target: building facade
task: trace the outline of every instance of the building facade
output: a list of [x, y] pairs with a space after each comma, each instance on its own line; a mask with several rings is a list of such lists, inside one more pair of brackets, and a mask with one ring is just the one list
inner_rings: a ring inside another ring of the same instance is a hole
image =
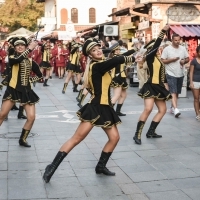
[[[112, 20], [112, 17], [108, 17], [108, 14], [111, 13], [116, 10], [117, 5], [117, 1], [115, 0], [100, 0], [102, 1], [96, 0], [86, 0], [82, 1], [78, 0], [37, 0], [37, 2], [45, 2], [45, 14], [44, 18], [46, 18], [46, 28], [51, 29], [59, 29], [64, 30], [66, 25], [69, 21], [73, 22], [76, 31], [82, 30], [83, 29], [88, 28], [97, 24], [103, 23]], [[54, 22], [53, 25], [49, 23]]]

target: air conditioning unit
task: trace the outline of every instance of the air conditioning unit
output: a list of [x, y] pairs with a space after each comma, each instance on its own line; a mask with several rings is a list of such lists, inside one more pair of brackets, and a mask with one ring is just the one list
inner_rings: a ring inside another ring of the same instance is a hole
[[118, 36], [118, 25], [104, 25], [104, 36]]

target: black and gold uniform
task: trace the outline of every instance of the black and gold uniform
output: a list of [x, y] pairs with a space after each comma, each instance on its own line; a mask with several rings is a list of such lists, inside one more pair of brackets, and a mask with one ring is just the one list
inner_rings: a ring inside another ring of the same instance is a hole
[[[126, 89], [128, 88], [128, 84], [126, 80], [126, 78], [125, 67], [126, 67], [124, 63], [122, 64], [120, 64], [116, 65], [116, 67], [112, 69], [111, 73], [112, 79], [111, 87], [115, 87], [113, 88], [119, 87], [123, 87], [121, 88]], [[126, 52], [120, 55], [126, 56], [129, 56], [134, 53], [135, 53], [135, 50], [130, 50]], [[112, 51], [114, 51], [119, 48], [120, 48], [119, 43], [117, 43], [113, 45]], [[121, 56], [119, 55], [114, 54], [114, 58], [116, 56]]]
[[70, 52], [70, 57], [69, 62], [67, 67], [67, 71], [70, 71], [75, 74], [79, 74], [82, 73], [80, 62], [80, 52], [78, 51], [79, 47], [83, 46], [82, 45], [78, 43], [77, 43], [74, 41], [72, 41], [71, 44], [71, 48], [72, 48]]
[[[88, 103], [81, 108], [77, 113], [78, 116], [81, 121], [90, 122], [91, 122], [92, 125], [101, 127], [106, 128], [110, 128], [114, 125], [121, 123], [121, 121], [112, 106], [110, 92], [110, 86], [112, 79], [111, 75], [110, 75], [109, 71], [119, 64], [134, 62], [135, 58], [134, 57], [122, 56], [116, 56], [111, 59], [104, 61], [105, 60], [99, 61], [92, 60], [89, 67], [89, 84], [91, 87], [91, 97]], [[90, 51], [87, 49], [90, 49], [97, 44], [96, 42], [88, 41], [88, 46], [86, 42], [86, 49], [83, 48], [83, 53], [87, 55], [84, 51]]]
[[41, 48], [42, 56], [42, 62], [40, 64], [40, 68], [47, 69], [45, 70], [50, 70], [52, 66], [51, 67], [50, 61], [51, 57], [52, 57], [50, 45], [49, 43], [44, 43], [46, 44], [43, 44]]
[[[42, 73], [41, 73], [38, 65], [27, 57], [31, 50], [28, 49], [21, 54], [14, 53], [14, 54], [9, 56], [10, 73], [8, 76], [8, 83], [7, 88], [3, 97], [3, 101], [6, 100], [10, 100], [12, 101], [21, 103], [21, 105], [30, 104], [34, 104], [38, 102], [39, 98], [36, 94], [32, 89], [31, 86], [31, 82], [34, 82], [42, 78]], [[15, 37], [12, 42], [16, 45], [17, 42], [24, 43], [27, 47], [27, 41], [24, 37], [21, 38]], [[30, 74], [32, 70], [36, 75], [35, 77], [30, 78]]]
[[166, 32], [163, 30], [162, 30], [159, 35], [157, 39], [150, 42], [145, 46], [143, 47], [147, 49], [147, 51], [146, 60], [149, 71], [149, 77], [147, 81], [138, 93], [138, 95], [142, 97], [143, 98], [154, 98], [160, 100], [167, 100], [171, 99], [171, 96], [169, 92], [165, 87], [164, 83], [167, 83], [165, 72], [165, 68], [164, 65], [157, 55], [157, 51], [163, 39]]

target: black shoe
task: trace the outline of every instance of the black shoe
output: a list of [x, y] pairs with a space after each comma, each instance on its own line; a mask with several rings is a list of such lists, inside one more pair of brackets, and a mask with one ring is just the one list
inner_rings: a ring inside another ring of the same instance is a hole
[[74, 87], [73, 92], [80, 92], [75, 88]]
[[14, 103], [14, 106], [10, 109], [13, 110], [19, 110], [19, 109]]
[[148, 131], [146, 135], [147, 138], [161, 138], [162, 136], [163, 135], [159, 135], [155, 133], [155, 131], [159, 123], [159, 122], [152, 121]]
[[52, 79], [52, 76], [51, 76], [48, 78]]
[[27, 119], [27, 117], [23, 114], [18, 114], [18, 119]]
[[78, 107], [81, 108], [83, 107], [80, 102], [76, 105], [80, 106]]
[[45, 171], [43, 176], [43, 180], [47, 183], [48, 183], [56, 170], [60, 164], [67, 155], [67, 153], [65, 152], [61, 152], [59, 151], [51, 164], [47, 165], [47, 168], [46, 166]]
[[102, 168], [100, 168], [96, 167], [95, 172], [96, 170], [96, 174], [103, 174], [109, 176], [115, 176], [115, 172], [113, 172], [109, 171], [106, 167]]
[[99, 161], [95, 169], [97, 175], [98, 174], [103, 174], [109, 176], [115, 176], [115, 172], [113, 172], [109, 171], [106, 167], [106, 165], [112, 153], [113, 152], [109, 152], [107, 153], [102, 151]]
[[28, 130], [22, 129], [22, 131], [19, 141], [19, 145], [22, 146], [27, 147], [31, 147], [31, 144], [30, 146], [26, 140], [30, 132], [30, 130]]
[[117, 112], [117, 115], [120, 116], [125, 116], [127, 115], [120, 112]]
[[5, 119], [4, 117], [4, 121], [8, 121], [8, 115]]
[[43, 84], [44, 87], [48, 86], [50, 86], [46, 83]]
[[141, 138], [142, 130], [144, 126], [145, 122], [143, 121], [139, 121], [137, 124], [136, 132], [135, 133], [135, 137], [134, 135], [133, 140], [135, 140], [135, 143], [139, 145], [141, 145]]
[[30, 148], [32, 146], [30, 145], [26, 142], [24, 142], [21, 138], [19, 141], [19, 145], [22, 146]]
[[155, 133], [149, 134], [151, 133], [147, 133], [146, 136], [148, 138], [162, 138], [162, 135], [159, 135], [154, 132]]
[[141, 145], [141, 139], [138, 138], [136, 134], [133, 138], [134, 141], [135, 139], [135, 143]]

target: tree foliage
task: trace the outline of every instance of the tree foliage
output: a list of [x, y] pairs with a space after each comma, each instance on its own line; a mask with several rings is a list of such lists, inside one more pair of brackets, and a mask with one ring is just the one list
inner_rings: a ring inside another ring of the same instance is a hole
[[37, 19], [43, 16], [44, 16], [44, 4], [42, 3], [36, 3], [36, 0], [5, 0], [5, 3], [1, 5], [0, 10], [0, 20], [1, 26], [5, 26], [9, 28], [9, 31], [13, 31], [19, 28], [23, 27], [28, 29], [32, 31], [36, 30], [37, 26]]

